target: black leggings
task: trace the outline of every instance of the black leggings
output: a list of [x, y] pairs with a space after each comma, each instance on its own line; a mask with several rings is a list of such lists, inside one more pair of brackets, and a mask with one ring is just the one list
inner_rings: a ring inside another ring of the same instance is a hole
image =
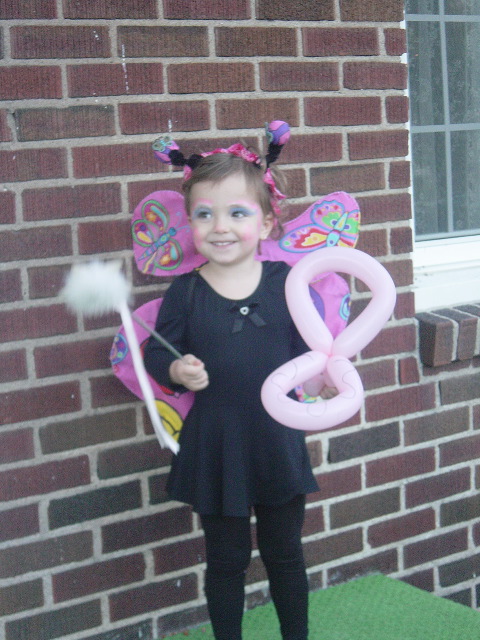
[[[278, 615], [283, 640], [308, 640], [308, 585], [301, 543], [301, 532], [304, 520], [305, 506], [305, 496], [300, 495], [283, 505], [273, 506], [256, 505], [254, 509], [257, 521], [257, 538], [259, 551], [268, 575], [271, 595]], [[244, 588], [246, 571], [249, 564], [252, 548], [250, 518], [200, 515], [205, 535], [207, 564], [205, 588], [209, 613], [216, 640], [242, 640], [241, 627], [244, 605]]]

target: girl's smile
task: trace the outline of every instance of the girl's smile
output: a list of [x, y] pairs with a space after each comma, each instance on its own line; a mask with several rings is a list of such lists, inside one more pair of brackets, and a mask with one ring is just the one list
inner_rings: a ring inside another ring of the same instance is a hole
[[218, 182], [199, 182], [192, 187], [190, 220], [196, 249], [211, 262], [227, 266], [254, 260], [259, 241], [268, 237], [272, 224], [270, 220], [264, 216], [260, 206], [251, 195], [244, 176], [240, 174], [233, 174]]

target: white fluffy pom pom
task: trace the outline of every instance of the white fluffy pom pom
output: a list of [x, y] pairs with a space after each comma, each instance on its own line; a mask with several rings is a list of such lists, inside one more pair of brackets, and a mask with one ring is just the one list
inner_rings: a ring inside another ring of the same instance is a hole
[[108, 263], [96, 261], [91, 263], [74, 266], [67, 278], [65, 286], [62, 291], [61, 295], [70, 309], [88, 315], [102, 315], [114, 311], [119, 311], [122, 306], [127, 303], [130, 293], [130, 286], [125, 277], [121, 272], [121, 263], [117, 261]]

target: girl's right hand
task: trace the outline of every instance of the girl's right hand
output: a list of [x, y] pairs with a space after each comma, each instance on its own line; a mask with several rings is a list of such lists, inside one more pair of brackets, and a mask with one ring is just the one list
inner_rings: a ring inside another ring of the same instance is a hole
[[191, 391], [199, 391], [207, 387], [209, 383], [208, 375], [203, 362], [191, 354], [187, 354], [181, 359], [174, 360], [170, 366], [169, 373], [171, 380], [177, 384], [181, 384]]

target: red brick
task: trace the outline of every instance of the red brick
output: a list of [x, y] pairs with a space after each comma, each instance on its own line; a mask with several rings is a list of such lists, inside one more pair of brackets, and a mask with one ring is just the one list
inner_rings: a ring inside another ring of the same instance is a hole
[[[337, 191], [346, 191], [352, 193], [361, 191], [380, 190], [385, 187], [383, 165], [378, 163], [371, 164], [352, 164], [339, 166], [315, 168], [311, 170], [311, 177], [312, 193], [322, 195]], [[363, 210], [361, 206], [360, 208], [363, 215]]]
[[463, 406], [457, 409], [436, 411], [434, 413], [404, 421], [405, 443], [407, 446], [414, 445], [432, 440], [436, 440], [452, 436], [469, 429], [469, 416], [468, 407]]
[[446, 308], [437, 310], [435, 314], [449, 318], [456, 324], [458, 328], [456, 350], [456, 359], [461, 360], [471, 360], [476, 353], [476, 343], [478, 319], [470, 314], [461, 311], [457, 309]]
[[0, 589], [0, 616], [4, 616], [40, 607], [44, 604], [43, 589], [43, 584], [41, 579], [19, 583], [9, 586]]
[[35, 503], [29, 505], [7, 510], [0, 512], [0, 541], [5, 542], [3, 541], [18, 539], [38, 533], [40, 528], [38, 511], [38, 507]]
[[[208, 102], [204, 100], [172, 102], [128, 103], [119, 105], [119, 112], [121, 129], [123, 134], [132, 134], [155, 133], [160, 135], [170, 130], [175, 131], [198, 131], [208, 129], [210, 125], [209, 108]], [[143, 171], [133, 171], [130, 173], [143, 173]], [[149, 154], [153, 157], [150, 147]], [[157, 171], [159, 164], [156, 160]]]
[[361, 471], [360, 465], [357, 465], [343, 469], [319, 474], [317, 478], [320, 488], [320, 493], [314, 495], [317, 500], [319, 495], [321, 500], [329, 499], [335, 497], [344, 496], [349, 493], [353, 493], [361, 490], [362, 486]]
[[93, 216], [116, 214], [122, 211], [120, 183], [105, 183], [103, 184], [80, 184], [73, 187], [59, 187], [36, 189], [25, 189], [22, 194], [23, 208], [23, 218], [28, 221], [34, 221], [77, 218]]
[[145, 576], [145, 561], [143, 555], [138, 554], [122, 557], [81, 567], [53, 575], [52, 579], [53, 597], [56, 603], [116, 588], [143, 580]]
[[281, 118], [288, 122], [292, 127], [299, 126], [298, 100], [289, 98], [265, 99], [260, 99], [231, 100], [227, 99], [216, 101], [217, 124], [220, 129], [253, 128], [258, 129], [262, 123]]
[[2, 303], [18, 301], [22, 299], [22, 290], [21, 273], [19, 269], [11, 269], [0, 272], [0, 302]]
[[427, 509], [418, 511], [372, 525], [368, 529], [368, 542], [373, 547], [377, 547], [401, 541], [431, 531], [435, 529], [435, 513], [433, 509]]
[[122, 404], [131, 403], [133, 399], [131, 393], [113, 374], [107, 377], [95, 377], [90, 379], [90, 384], [93, 408], [106, 407], [115, 407]]
[[64, 18], [69, 19], [126, 19], [130, 20], [139, 19], [153, 19], [158, 18], [155, 0], [143, 0], [139, 3], [138, 0], [124, 0], [120, 3], [113, 3], [106, 0], [83, 0], [80, 4], [75, 0], [64, 0]]
[[11, 351], [6, 351], [2, 352], [1, 361], [2, 359], [2, 365], [0, 369], [0, 383], [11, 382], [19, 380], [25, 380], [28, 376], [25, 350], [21, 349]]
[[385, 223], [391, 221], [409, 220], [411, 217], [411, 199], [408, 193], [397, 194], [382, 196], [359, 197], [358, 200], [362, 216], [362, 224], [366, 224]]
[[15, 223], [15, 194], [10, 191], [4, 190], [0, 192], [0, 224], [11, 224]]
[[218, 19], [220, 20], [225, 19], [230, 20], [250, 18], [250, 3], [246, 0], [218, 0], [212, 3], [208, 0], [197, 0], [193, 3], [186, 0], [163, 0], [165, 18], [172, 19], [178, 19], [197, 20], [202, 19], [211, 20]]
[[455, 465], [464, 462], [480, 458], [480, 434], [466, 437], [441, 444], [439, 448], [440, 450], [440, 466], [442, 467]]
[[[183, 181], [183, 177], [181, 173], [177, 173], [177, 177], [162, 179], [163, 175], [159, 176], [154, 180], [140, 180], [136, 182], [130, 182], [128, 185], [128, 203], [129, 209], [133, 211], [134, 209], [141, 200], [151, 193], [158, 190], [172, 190], [181, 192]], [[180, 145], [184, 153], [183, 146], [181, 143]]]
[[121, 144], [117, 145], [96, 145], [92, 147], [80, 147], [72, 149], [74, 168], [75, 178], [87, 178], [105, 176], [145, 173], [153, 173], [160, 170], [158, 161], [154, 159], [150, 144]]
[[[306, 536], [319, 533], [325, 530], [324, 513], [323, 505], [318, 507], [307, 508], [305, 514], [305, 518], [304, 525], [302, 531], [303, 535]], [[310, 500], [307, 496], [307, 501], [311, 501]]]
[[453, 376], [440, 380], [440, 395], [443, 405], [451, 404], [459, 402], [465, 402], [476, 401], [478, 398], [478, 391], [480, 383], [480, 371], [475, 371], [469, 375], [459, 376]]
[[194, 63], [169, 65], [167, 72], [169, 93], [174, 94], [242, 92], [252, 91], [255, 89], [254, 70], [253, 65], [249, 63], [215, 63]]
[[44, 387], [30, 388], [24, 390], [7, 392], [0, 394], [0, 398], [2, 409], [0, 416], [0, 424], [15, 423], [38, 419], [70, 412], [79, 411], [81, 407], [80, 388], [78, 382], [67, 382]]
[[285, 170], [283, 174], [286, 180], [287, 187], [286, 188], [286, 192], [288, 193], [288, 197], [293, 198], [299, 198], [303, 197], [307, 195], [306, 178], [305, 171], [302, 169], [295, 169], [291, 170]]
[[409, 104], [407, 96], [387, 96], [385, 101], [387, 120], [390, 123], [404, 123], [409, 121]]
[[90, 479], [89, 461], [87, 455], [58, 462], [50, 462], [30, 467], [24, 467], [10, 470], [0, 473], [0, 495], [2, 500], [8, 501], [31, 496], [44, 494], [88, 484]]
[[361, 529], [354, 529], [349, 531], [340, 533], [319, 539], [307, 542], [303, 545], [306, 565], [308, 567], [326, 563], [353, 554], [361, 552], [363, 548]]
[[417, 358], [412, 356], [410, 357], [400, 359], [398, 364], [399, 368], [399, 380], [400, 384], [404, 385], [418, 383], [420, 379], [418, 364]]
[[385, 47], [387, 55], [395, 56], [399, 56], [407, 52], [406, 32], [405, 29], [395, 28], [385, 28], [384, 31]]
[[0, 14], [3, 20], [43, 19], [52, 19], [57, 17], [56, 6], [55, 0], [30, 0], [26, 1], [10, 0], [0, 0]]
[[340, 0], [340, 5], [341, 19], [344, 21], [363, 21], [386, 22], [400, 22], [404, 16], [404, 6], [402, 0], [386, 0], [379, 4], [370, 2], [372, 0]]
[[106, 525], [102, 529], [103, 552], [108, 553], [156, 542], [173, 537], [192, 533], [192, 515], [189, 507], [184, 506], [167, 511], [131, 519]]
[[413, 290], [408, 292], [402, 292], [397, 293], [397, 299], [394, 311], [394, 316], [397, 320], [400, 319], [413, 318], [415, 311], [415, 302]]
[[400, 497], [398, 488], [393, 488], [367, 494], [332, 503], [330, 508], [331, 528], [339, 528], [351, 525], [360, 522], [367, 522], [372, 519], [381, 517], [387, 514], [398, 512], [400, 509]]
[[384, 359], [371, 363], [361, 364], [356, 368], [360, 376], [365, 390], [369, 390], [394, 385], [396, 381], [396, 372], [394, 359]]
[[393, 355], [405, 352], [411, 352], [415, 350], [416, 346], [416, 329], [414, 324], [397, 326], [385, 328], [373, 339], [371, 343], [362, 350], [362, 358], [366, 359], [380, 356]]
[[305, 123], [310, 126], [321, 126], [375, 124], [381, 124], [381, 101], [379, 97], [369, 96], [364, 97], [309, 97], [305, 98]]
[[109, 449], [103, 451], [98, 454], [97, 469], [97, 473], [99, 478], [103, 479], [121, 476], [159, 468], [170, 463], [170, 452], [166, 449], [162, 449], [156, 439], [143, 442], [130, 444]]
[[410, 185], [410, 163], [407, 161], [395, 161], [390, 164], [389, 177], [389, 186], [394, 189], [408, 188]]
[[410, 253], [413, 249], [413, 237], [411, 226], [406, 226], [404, 227], [394, 227], [390, 229], [390, 242], [392, 253], [397, 254]]
[[[5, 627], [6, 632], [5, 640], [17, 640], [21, 638], [62, 638], [80, 631], [100, 626], [102, 622], [101, 604], [99, 600], [93, 600], [80, 604], [40, 613], [30, 616], [26, 616], [6, 622]], [[47, 628], [49, 636], [44, 635]]]
[[45, 26], [13, 26], [10, 31], [11, 35], [12, 58], [42, 59], [63, 58], [75, 58], [110, 57], [110, 40], [107, 26]]
[[305, 56], [350, 56], [359, 55], [363, 56], [372, 55], [378, 55], [379, 52], [377, 30], [372, 28], [360, 28], [322, 27], [320, 28], [305, 28], [302, 30], [303, 36], [303, 50]]
[[282, 62], [260, 62], [260, 86], [263, 91], [334, 91], [339, 89], [339, 75], [338, 64], [335, 62]]
[[411, 259], [410, 258], [403, 260], [393, 260], [382, 263], [392, 278], [396, 287], [408, 286], [413, 284], [413, 265]]
[[153, 550], [154, 568], [155, 575], [162, 575], [170, 572], [193, 567], [201, 563], [205, 562], [205, 546], [203, 536], [186, 540], [181, 540], [172, 544], [164, 545]]
[[450, 532], [439, 536], [430, 537], [426, 540], [422, 540], [405, 546], [404, 551], [404, 559], [405, 567], [409, 568], [413, 566], [425, 564], [452, 555], [462, 552], [466, 552], [468, 548], [468, 530], [465, 528]]
[[70, 269], [70, 265], [57, 266], [32, 268], [27, 269], [29, 286], [29, 295], [30, 299], [38, 299], [56, 297], [64, 286], [65, 279]]
[[0, 99], [4, 100], [45, 99], [62, 98], [61, 68], [57, 66], [12, 66], [0, 68]]
[[135, 408], [91, 415], [85, 415], [76, 419], [67, 418], [41, 427], [39, 434], [42, 453], [49, 454], [92, 446], [107, 442], [111, 444], [116, 441], [134, 438], [136, 434], [136, 425]]
[[118, 55], [124, 57], [154, 57], [158, 58], [171, 57], [205, 57], [209, 54], [208, 31], [205, 26], [168, 26], [164, 24], [160, 26], [138, 26], [130, 23], [128, 26], [121, 26], [117, 27]]
[[111, 595], [109, 599], [110, 607], [110, 617], [112, 621], [116, 621], [154, 611], [167, 607], [198, 599], [198, 576], [193, 573], [161, 582], [151, 582], [147, 585], [127, 590]]
[[366, 463], [366, 471], [367, 477], [366, 481], [367, 487], [371, 487], [380, 485], [431, 472], [435, 471], [435, 451], [433, 447], [416, 451], [411, 451], [401, 454], [371, 461]]
[[89, 254], [87, 255], [122, 250], [131, 248], [131, 236], [130, 221], [126, 220], [119, 221], [113, 220], [112, 221], [85, 223], [79, 224], [78, 233], [79, 251], [81, 255]]
[[283, 150], [280, 159], [281, 163], [291, 164], [313, 162], [330, 162], [341, 159], [342, 153], [342, 138], [341, 134], [308, 134], [306, 135], [293, 135], [288, 143]]
[[65, 149], [52, 148], [50, 149], [19, 149], [15, 151], [0, 151], [0, 181], [7, 182], [11, 182], [35, 180], [44, 180], [67, 177], [67, 159]]
[[71, 333], [75, 331], [77, 326], [76, 320], [70, 312], [67, 312], [63, 305], [55, 305], [46, 307], [32, 307], [28, 309], [16, 309], [0, 313], [0, 341], [4, 342], [27, 339], [53, 336]]
[[366, 398], [366, 421], [372, 422], [410, 414], [435, 408], [435, 388], [434, 384], [425, 384], [411, 387], [407, 387], [384, 393], [370, 396]]
[[406, 507], [410, 509], [423, 504], [429, 504], [459, 494], [469, 491], [471, 487], [470, 476], [470, 471], [467, 467], [440, 474], [436, 473], [434, 476], [407, 483], [405, 491], [406, 493]]
[[450, 363], [454, 359], [453, 346], [453, 323], [449, 320], [436, 315], [432, 313], [421, 313], [416, 316], [419, 323], [419, 337], [420, 357], [422, 362], [428, 366], [437, 366]]
[[140, 480], [134, 480], [121, 485], [117, 484], [87, 491], [71, 493], [67, 498], [51, 499], [48, 508], [48, 516], [49, 526], [51, 530], [80, 523], [130, 511], [141, 508], [142, 502]]
[[239, 56], [243, 57], [258, 56], [296, 56], [296, 33], [294, 28], [268, 27], [215, 27], [216, 49], [217, 56]]
[[379, 574], [388, 575], [397, 572], [399, 567], [398, 556], [398, 551], [395, 549], [384, 552], [364, 557], [360, 560], [358, 560], [339, 566], [338, 562], [334, 568], [328, 570], [328, 585], [334, 585], [356, 579], [364, 575]]
[[66, 226], [58, 226], [60, 227], [36, 228], [28, 228], [17, 231], [6, 231], [0, 232], [0, 254], [4, 262], [14, 261], [26, 259], [37, 259], [64, 256], [68, 256], [72, 254], [72, 247], [71, 228]]
[[150, 94], [163, 94], [163, 66], [159, 63], [135, 63], [122, 65], [118, 64], [92, 64], [67, 66], [69, 93], [71, 97]]
[[8, 142], [13, 139], [12, 132], [8, 123], [7, 115], [8, 115], [7, 110], [0, 110], [0, 142]]
[[407, 85], [407, 66], [401, 63], [379, 62], [369, 62], [348, 62], [344, 63], [344, 87], [350, 89], [405, 89]]
[[274, 0], [259, 0], [257, 3], [257, 19], [294, 21], [299, 20], [312, 21], [335, 20], [335, 12], [333, 0], [324, 0], [322, 3], [317, 0], [292, 0], [287, 3], [279, 3]]
[[356, 248], [374, 257], [378, 257], [387, 256], [389, 249], [388, 250], [387, 229], [380, 229], [370, 230], [367, 228], [362, 230]]
[[361, 160], [373, 158], [404, 156], [408, 155], [408, 131], [395, 131], [363, 132], [348, 134], [349, 155], [352, 160]]
[[34, 348], [34, 355], [37, 378], [74, 373], [84, 371], [110, 368], [109, 353], [112, 342], [111, 336], [92, 340], [77, 340], [72, 343], [66, 343]]
[[30, 459], [34, 457], [33, 431], [30, 429], [21, 429], [14, 431], [9, 431], [0, 433], [0, 464], [5, 464], [12, 463], [17, 461]]
[[92, 136], [112, 136], [115, 132], [113, 106], [81, 105], [61, 109], [53, 108], [18, 110], [15, 115], [17, 126], [17, 133], [19, 141], [26, 141], [71, 138], [82, 138]]

